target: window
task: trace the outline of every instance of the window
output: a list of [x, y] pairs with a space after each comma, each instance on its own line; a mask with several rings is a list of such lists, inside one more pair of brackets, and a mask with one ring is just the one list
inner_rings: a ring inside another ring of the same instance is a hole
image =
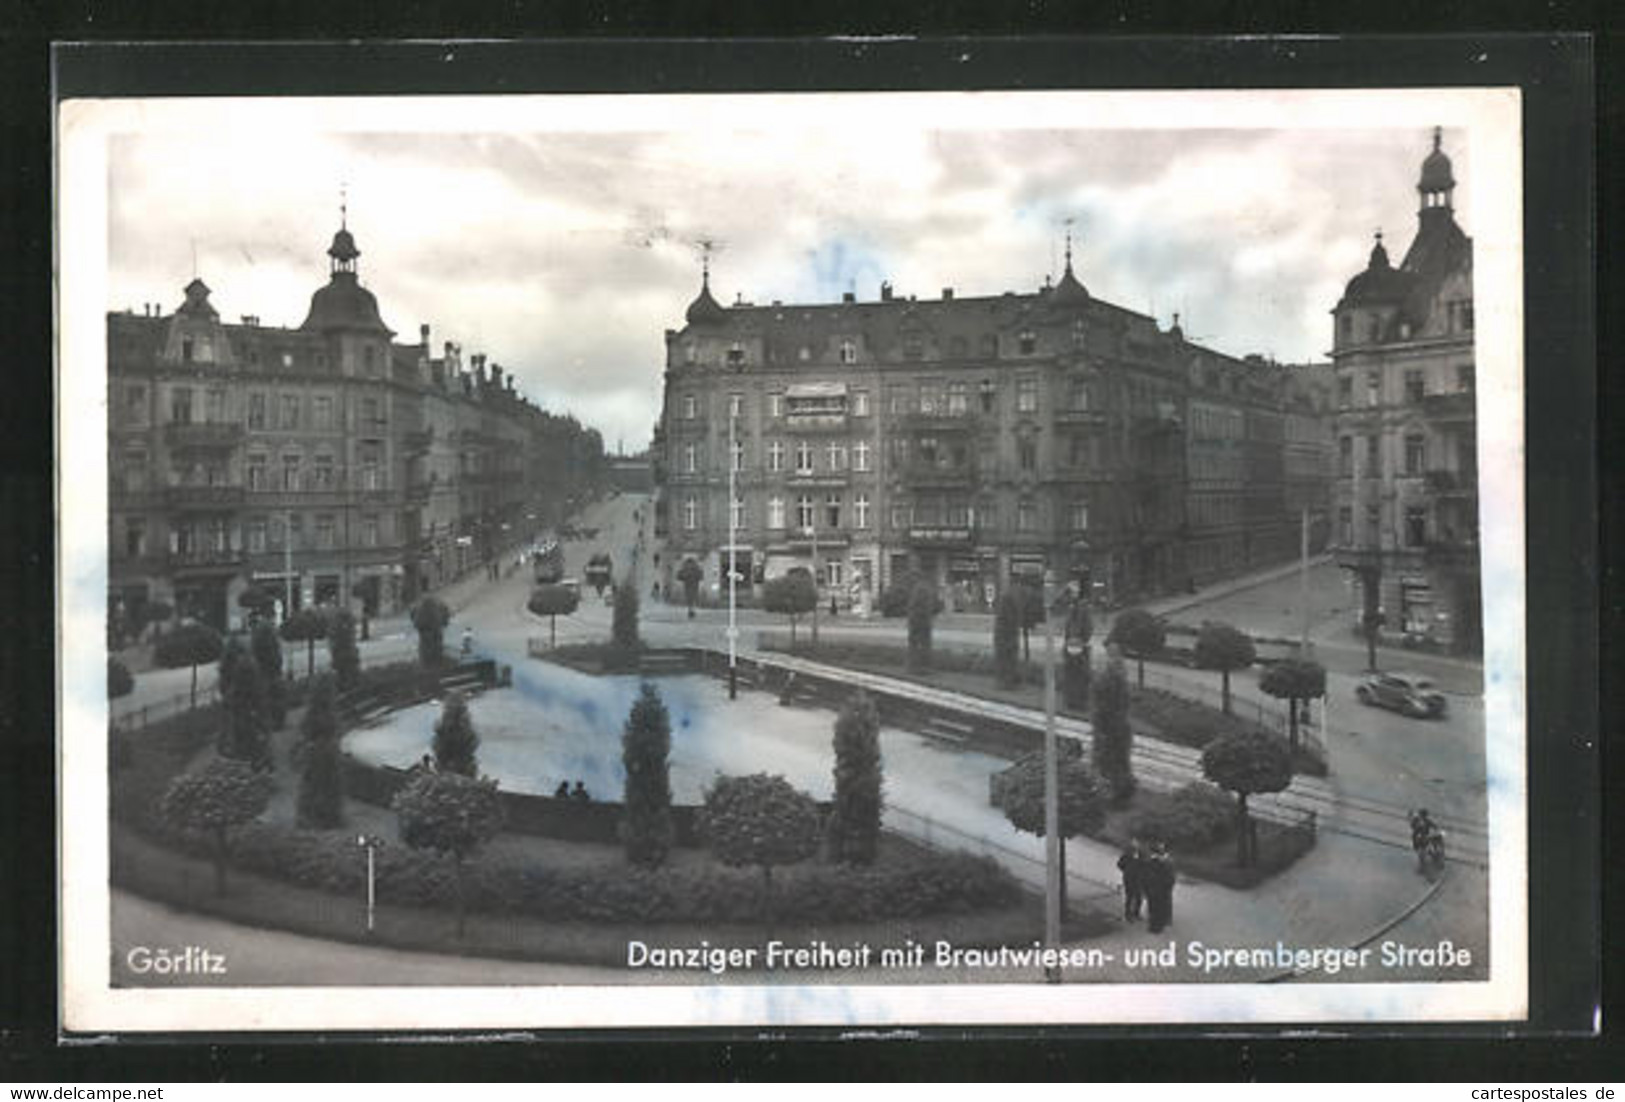
[[894, 500], [890, 506], [890, 526], [895, 529], [905, 529], [911, 524], [912, 512], [909, 501], [903, 500]]
[[683, 346], [684, 360], [685, 363], [691, 365], [697, 363], [698, 357], [696, 345], [692, 342], [688, 342]]
[[816, 520], [812, 496], [803, 493], [796, 498], [796, 521], [798, 529], [809, 529], [814, 526]]
[[1347, 408], [1352, 406], [1352, 376], [1343, 376], [1338, 379], [1338, 408]]
[[845, 469], [846, 457], [846, 449], [844, 445], [834, 442], [826, 444], [826, 461], [828, 469], [832, 471], [839, 471]]
[[934, 415], [938, 409], [937, 387], [935, 383], [923, 380], [919, 385], [918, 394], [918, 411], [924, 415]]
[[996, 386], [991, 379], [983, 379], [979, 385], [979, 394], [981, 409], [984, 414], [990, 414], [995, 410]]
[[316, 547], [323, 550], [332, 549], [335, 545], [335, 531], [334, 518], [330, 515], [318, 515], [315, 524]]
[[267, 547], [267, 528], [265, 520], [256, 518], [248, 522], [245, 529], [246, 550], [252, 553], [260, 553], [265, 551]]
[[379, 518], [375, 515], [365, 515], [362, 519], [362, 545], [370, 548], [379, 546]]
[[1023, 532], [1033, 531], [1036, 527], [1036, 512], [1033, 501], [1026, 499], [1022, 499], [1017, 502], [1016, 524], [1017, 530]]
[[685, 498], [683, 509], [683, 518], [684, 528], [691, 531], [698, 528], [698, 514], [699, 506], [697, 498], [692, 494]]
[[266, 412], [266, 394], [256, 392], [248, 395], [248, 409], [247, 420], [249, 429], [263, 430], [267, 427]]
[[742, 414], [742, 395], [735, 393], [728, 395], [728, 415], [730, 419], [738, 419]]
[[1372, 370], [1367, 373], [1366, 386], [1368, 407], [1380, 404], [1381, 374], [1379, 370]]
[[968, 412], [968, 386], [964, 381], [950, 382], [947, 389], [947, 413], [952, 416], [962, 416]]
[[1073, 531], [1086, 531], [1089, 526], [1089, 506], [1087, 501], [1074, 501], [1070, 507], [1070, 523]]
[[291, 352], [285, 351], [281, 355], [281, 363], [284, 368], [290, 368], [293, 366], [294, 358]]
[[852, 470], [859, 472], [866, 472], [870, 470], [870, 446], [867, 441], [860, 440], [852, 446]]
[[319, 490], [331, 490], [335, 486], [334, 473], [334, 460], [331, 454], [319, 454], [314, 457], [313, 464], [314, 487]]
[[1035, 470], [1037, 465], [1037, 440], [1032, 434], [1025, 434], [1017, 438], [1017, 456], [1019, 469], [1024, 472], [1030, 472]]
[[245, 470], [247, 489], [257, 491], [264, 490], [269, 488], [267, 469], [268, 465], [268, 457], [264, 454], [250, 454], [247, 458]]
[[1352, 520], [1352, 506], [1341, 506], [1338, 511], [1338, 519], [1339, 541], [1343, 546], [1349, 546], [1353, 543]]
[[1365, 511], [1365, 529], [1368, 543], [1374, 544], [1378, 542], [1380, 517], [1379, 507], [1375, 505], [1367, 505]]
[[729, 365], [735, 367], [742, 366], [745, 362], [745, 352], [742, 345], [738, 342], [734, 342], [729, 349], [727, 353], [727, 361]]
[[1030, 331], [1023, 331], [1018, 336], [1018, 348], [1021, 355], [1032, 355], [1036, 350], [1036, 337], [1034, 333]]
[[697, 445], [693, 443], [686, 443], [683, 450], [683, 469], [685, 473], [696, 473], [698, 467], [697, 454]]
[[1418, 434], [1408, 434], [1405, 438], [1405, 450], [1404, 471], [1406, 475], [1414, 476], [1422, 474], [1426, 464], [1426, 446], [1425, 436]]
[[929, 467], [937, 465], [941, 456], [938, 439], [931, 436], [925, 436], [918, 439], [915, 450], [920, 464]]
[[866, 530], [869, 526], [869, 516], [870, 502], [869, 495], [865, 492], [859, 492], [854, 495], [853, 506], [853, 527]]
[[743, 499], [736, 496], [730, 502], [730, 524], [733, 529], [737, 530], [745, 527], [745, 504]]
[[183, 338], [182, 343], [182, 356], [183, 362], [190, 363], [194, 361], [194, 342], [192, 338]]
[[378, 445], [363, 446], [360, 458], [361, 470], [361, 488], [365, 491], [379, 491], [385, 488]]
[[1406, 545], [1410, 547], [1423, 547], [1426, 543], [1426, 508], [1419, 506], [1406, 507], [1405, 516]]
[[187, 387], [175, 387], [171, 393], [170, 419], [172, 423], [183, 424], [190, 424], [192, 420], [192, 390]]
[[857, 351], [855, 343], [852, 340], [848, 339], [841, 342], [839, 348], [839, 356], [841, 364], [852, 364], [856, 362], [857, 358]]
[[1475, 388], [1475, 369], [1473, 364], [1463, 364], [1457, 366], [1457, 385], [1460, 392], [1471, 393]]
[[129, 557], [141, 557], [145, 552], [145, 521], [135, 518], [130, 518], [126, 520], [124, 553]]
[[768, 450], [768, 470], [774, 472], [782, 471], [784, 463], [784, 444], [778, 440], [774, 440], [769, 443]]
[[736, 439], [732, 442], [730, 459], [732, 472], [741, 472], [744, 468], [744, 454], [745, 448], [743, 442]]
[[908, 394], [906, 388], [899, 385], [892, 385], [887, 387], [887, 409], [890, 414], [896, 416], [904, 415], [909, 412]]
[[368, 376], [376, 376], [378, 369], [376, 350], [375, 346], [369, 344], [364, 346], [363, 351], [364, 372]]
[[385, 422], [380, 413], [380, 407], [378, 399], [374, 397], [364, 397], [361, 402], [361, 410], [362, 428], [367, 431], [374, 431], [383, 426]]
[[1339, 439], [1339, 476], [1344, 477], [1353, 477], [1353, 437], [1344, 436]]
[[125, 388], [124, 420], [126, 424], [135, 425], [145, 425], [147, 418], [147, 393], [145, 385], [132, 385]]
[[852, 395], [853, 403], [852, 412], [854, 416], [861, 417], [869, 416], [870, 411], [869, 400], [869, 392], [865, 390], [855, 390]]
[[1405, 399], [1408, 404], [1421, 404], [1425, 393], [1424, 373], [1420, 370], [1407, 370], [1404, 375]]
[[805, 440], [796, 442], [795, 455], [795, 469], [797, 474], [807, 474], [813, 472], [813, 460], [811, 447]]
[[1023, 413], [1032, 413], [1038, 410], [1038, 398], [1037, 379], [1030, 377], [1017, 380], [1017, 411]]
[[825, 498], [825, 518], [827, 526], [832, 529], [840, 528], [842, 497], [838, 492], [829, 492]]
[[284, 429], [294, 429], [298, 428], [300, 401], [298, 395], [282, 395], [281, 400], [281, 412], [280, 427]]
[[1366, 458], [1367, 469], [1366, 473], [1370, 476], [1375, 477], [1380, 476], [1382, 472], [1381, 449], [1381, 441], [1378, 435], [1372, 434], [1367, 437]]
[[313, 406], [312, 427], [319, 430], [332, 429], [332, 398], [324, 396], [318, 396], [313, 399]]
[[1349, 315], [1344, 315], [1340, 320], [1340, 331], [1341, 339], [1345, 342], [1353, 341], [1353, 318]]
[[919, 336], [911, 334], [905, 337], [903, 343], [903, 350], [905, 358], [911, 360], [920, 360], [923, 355], [923, 344]]
[[775, 495], [769, 498], [768, 505], [768, 527], [772, 529], [783, 529], [785, 525], [785, 500], [780, 496]]
[[1090, 388], [1088, 382], [1082, 378], [1073, 378], [1069, 384], [1069, 408], [1073, 411], [1081, 412], [1090, 410]]
[[692, 420], [697, 418], [697, 399], [695, 395], [691, 394], [684, 394], [681, 399], [682, 418], [686, 420]]
[[298, 453], [286, 453], [282, 458], [283, 475], [282, 480], [282, 490], [287, 491], [294, 491], [299, 489], [299, 482], [300, 457]]
[[888, 464], [894, 470], [899, 469], [907, 464], [909, 453], [909, 443], [906, 437], [896, 436], [887, 438]]
[[776, 419], [782, 417], [783, 413], [783, 405], [784, 395], [781, 393], [774, 393], [769, 395], [768, 401], [769, 409], [769, 417]]
[[948, 500], [946, 508], [945, 521], [949, 527], [964, 528], [970, 525], [971, 508], [968, 500], [960, 497], [953, 497]]

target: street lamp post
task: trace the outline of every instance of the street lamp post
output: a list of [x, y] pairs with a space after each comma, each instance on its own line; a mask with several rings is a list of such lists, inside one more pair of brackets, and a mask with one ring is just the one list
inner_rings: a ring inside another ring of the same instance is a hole
[[811, 542], [812, 577], [815, 598], [812, 611], [812, 642], [815, 652], [819, 646], [818, 608], [820, 601], [818, 551], [816, 528], [816, 503], [812, 519], [807, 529]]
[[728, 691], [730, 700], [737, 700], [737, 624], [736, 620], [737, 560], [736, 474], [738, 465], [736, 449], [736, 411], [733, 398], [729, 397], [728, 503], [729, 538], [728, 551]]
[[366, 897], [367, 898], [366, 927], [369, 936], [373, 934], [375, 926], [375, 851], [385, 845], [384, 839], [375, 835], [358, 835], [357, 844], [365, 849], [367, 862]]
[[[1061, 856], [1059, 830], [1058, 757], [1056, 718], [1055, 636], [1050, 606], [1055, 602], [1056, 579], [1053, 570], [1045, 570], [1043, 583], [1045, 657], [1044, 674], [1044, 703], [1045, 721], [1043, 751], [1044, 755], [1045, 879], [1045, 944], [1053, 956], [1060, 943]], [[1059, 969], [1048, 968], [1045, 977], [1050, 982], [1059, 982]]]

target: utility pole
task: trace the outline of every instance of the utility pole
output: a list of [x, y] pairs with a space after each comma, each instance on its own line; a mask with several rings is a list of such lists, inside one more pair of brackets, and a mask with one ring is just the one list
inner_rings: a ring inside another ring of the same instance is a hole
[[1300, 549], [1300, 575], [1299, 594], [1301, 613], [1301, 628], [1300, 655], [1307, 657], [1309, 653], [1310, 614], [1309, 601], [1309, 581], [1310, 516], [1308, 506], [1303, 506], [1301, 514]]
[[729, 428], [728, 470], [728, 510], [729, 530], [728, 561], [728, 691], [730, 700], [737, 700], [737, 642], [736, 605], [737, 571], [736, 557], [737, 537], [736, 510], [736, 418], [735, 399], [731, 394], [728, 398]]
[[[1059, 831], [1058, 754], [1056, 723], [1056, 686], [1054, 626], [1049, 612], [1056, 583], [1053, 571], [1046, 570], [1042, 588], [1045, 649], [1044, 703], [1045, 721], [1043, 750], [1044, 756], [1045, 876], [1045, 945], [1052, 953], [1060, 947], [1061, 856]], [[1058, 983], [1061, 977], [1057, 967], [1045, 970], [1047, 982]]]

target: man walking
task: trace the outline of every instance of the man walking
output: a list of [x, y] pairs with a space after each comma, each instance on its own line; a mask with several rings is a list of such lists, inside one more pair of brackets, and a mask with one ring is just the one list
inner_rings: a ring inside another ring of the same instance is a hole
[[1124, 897], [1124, 919], [1131, 922], [1140, 920], [1144, 898], [1144, 886], [1143, 879], [1146, 860], [1139, 838], [1131, 839], [1129, 846], [1119, 858], [1116, 864], [1121, 874]]
[[1145, 862], [1142, 880], [1148, 914], [1148, 929], [1153, 933], [1158, 933], [1168, 926], [1172, 919], [1172, 897], [1176, 876], [1170, 856], [1164, 843], [1158, 842], [1153, 846], [1150, 858]]

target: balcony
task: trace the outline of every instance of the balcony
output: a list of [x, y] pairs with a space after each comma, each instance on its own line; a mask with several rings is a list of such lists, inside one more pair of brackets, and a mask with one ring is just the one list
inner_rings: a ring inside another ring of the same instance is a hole
[[962, 432], [974, 430], [978, 424], [977, 416], [968, 410], [962, 411], [941, 410], [934, 412], [914, 412], [901, 415], [895, 422], [895, 428], [900, 431], [911, 432]]
[[1425, 477], [1426, 488], [1429, 493], [1441, 497], [1462, 497], [1477, 496], [1477, 470], [1458, 471], [1439, 469], [1427, 471]]
[[1451, 393], [1423, 395], [1422, 404], [1423, 413], [1428, 419], [1441, 422], [1464, 421], [1473, 421], [1476, 416], [1475, 394], [1471, 390]]
[[174, 450], [199, 449], [227, 449], [237, 446], [245, 438], [245, 429], [242, 423], [205, 423], [173, 422], [164, 426], [164, 438], [166, 446]]
[[968, 487], [975, 483], [977, 476], [977, 467], [975, 463], [945, 464], [915, 461], [907, 463], [900, 469], [899, 474], [905, 483], [917, 487], [935, 486]]
[[240, 485], [185, 485], [167, 487], [164, 491], [165, 506], [176, 509], [229, 509], [241, 507], [247, 498], [245, 488]]
[[792, 410], [787, 412], [784, 418], [785, 427], [791, 432], [844, 432], [848, 426], [847, 414], [843, 412], [797, 412]]

